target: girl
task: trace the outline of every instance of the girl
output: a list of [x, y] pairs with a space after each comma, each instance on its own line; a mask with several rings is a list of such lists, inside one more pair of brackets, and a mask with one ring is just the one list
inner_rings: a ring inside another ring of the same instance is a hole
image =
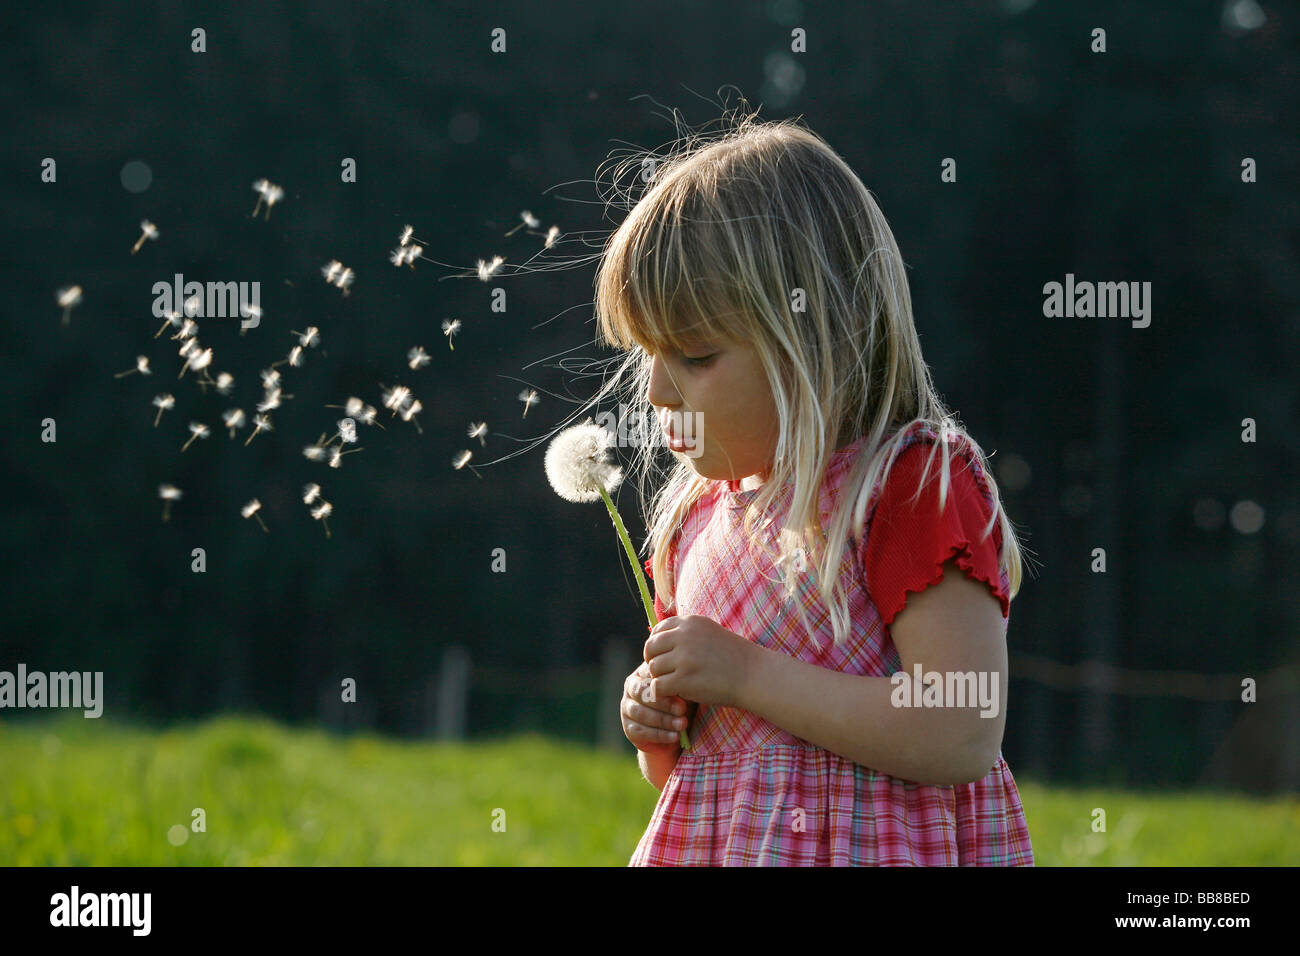
[[[914, 328], [904, 264], [890, 229], [870, 192], [829, 145], [794, 121], [756, 123], [750, 115], [727, 134], [656, 162], [644, 193], [605, 248], [597, 276], [596, 309], [602, 340], [626, 351], [638, 394], [656, 409], [677, 463], [647, 510], [658, 621], [644, 647], [644, 664], [627, 680], [621, 713], [648, 780], [663, 792], [630, 865], [1033, 865], [1032, 849], [1016, 785], [999, 749], [1005, 720], [1006, 624], [1021, 577], [1020, 548], [979, 446], [961, 431], [936, 394]], [[688, 723], [691, 748], [683, 752], [675, 721]]]

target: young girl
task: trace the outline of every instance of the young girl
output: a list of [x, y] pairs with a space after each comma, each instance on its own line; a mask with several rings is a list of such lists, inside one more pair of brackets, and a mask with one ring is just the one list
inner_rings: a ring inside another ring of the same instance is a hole
[[[648, 780], [663, 792], [630, 865], [1033, 865], [1032, 849], [1016, 785], [999, 748], [1006, 716], [1006, 619], [1021, 576], [1020, 548], [979, 446], [961, 431], [934, 391], [914, 327], [904, 264], [888, 224], [868, 190], [830, 146], [795, 122], [757, 123], [751, 115], [726, 134], [654, 163], [643, 194], [606, 246], [597, 277], [596, 308], [602, 340], [626, 351], [638, 396], [656, 409], [677, 463], [647, 511], [658, 622], [644, 646], [644, 664], [626, 682], [621, 714]], [[691, 749], [677, 743], [683, 721]]]

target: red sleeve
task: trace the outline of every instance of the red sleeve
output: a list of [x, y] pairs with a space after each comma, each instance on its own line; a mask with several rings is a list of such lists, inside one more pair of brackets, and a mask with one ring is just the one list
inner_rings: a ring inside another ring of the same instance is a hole
[[942, 515], [938, 506], [942, 449], [935, 452], [925, 486], [914, 506], [911, 501], [933, 446], [920, 442], [904, 450], [896, 460], [874, 511], [863, 560], [869, 593], [887, 627], [904, 607], [908, 593], [917, 593], [942, 580], [944, 563], [953, 558], [969, 577], [987, 584], [1001, 605], [1003, 618], [1009, 615], [1009, 596], [1001, 589], [998, 556], [1003, 538], [997, 524], [989, 536], [981, 541], [981, 535], [991, 516], [968, 460], [954, 450], [950, 457], [950, 483]]
[[[658, 620], [661, 621], [673, 615], [667, 613], [658, 593], [657, 587], [655, 588], [654, 595], [654, 607]], [[653, 559], [649, 559], [645, 561], [644, 566], [647, 577], [653, 582]], [[649, 627], [653, 630], [653, 625]]]

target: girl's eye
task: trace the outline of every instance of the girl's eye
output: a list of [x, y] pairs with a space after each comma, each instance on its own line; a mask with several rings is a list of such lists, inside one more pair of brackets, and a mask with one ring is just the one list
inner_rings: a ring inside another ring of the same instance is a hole
[[695, 358], [683, 356], [684, 363], [693, 367], [702, 367], [707, 365], [716, 355], [716, 354]]

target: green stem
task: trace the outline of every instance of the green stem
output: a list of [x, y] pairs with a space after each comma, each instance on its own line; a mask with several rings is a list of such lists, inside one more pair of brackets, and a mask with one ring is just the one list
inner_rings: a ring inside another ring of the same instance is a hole
[[[649, 625], [653, 627], [657, 622], [657, 617], [644, 575], [644, 569], [638, 562], [636, 553], [619, 513], [608, 493], [602, 485], [597, 485], [598, 489], [605, 503], [617, 532], [622, 542], [634, 575], [637, 581]], [[683, 750], [690, 750], [689, 737], [684, 729], [679, 731], [679, 739]]]

